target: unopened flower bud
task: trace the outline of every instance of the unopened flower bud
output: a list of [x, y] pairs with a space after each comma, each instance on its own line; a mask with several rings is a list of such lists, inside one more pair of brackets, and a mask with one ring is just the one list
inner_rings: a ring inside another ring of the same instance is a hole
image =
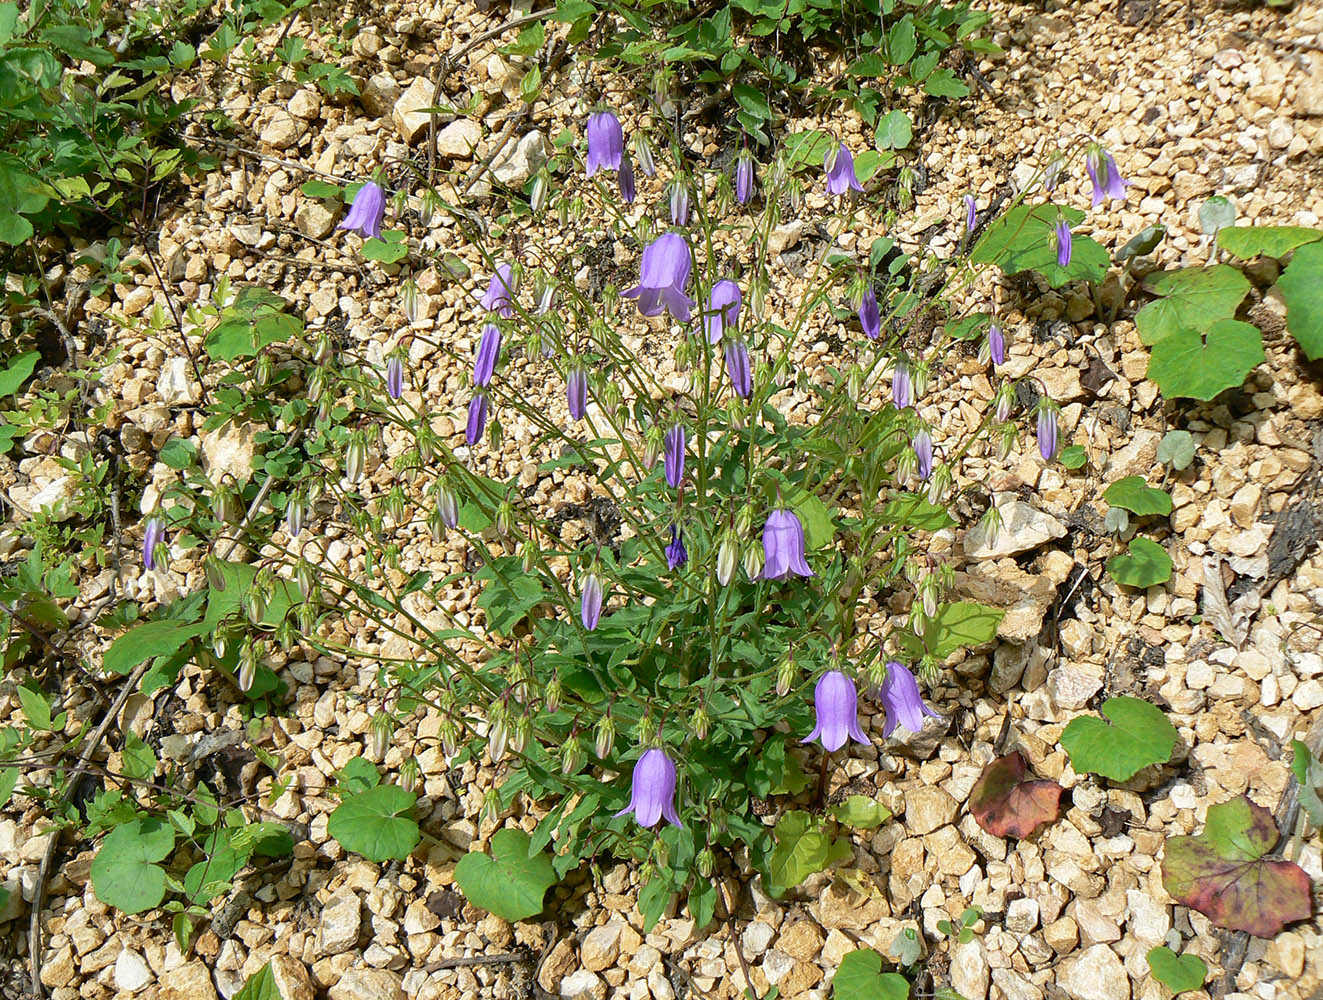
[[274, 366], [273, 361], [269, 354], [264, 351], [258, 355], [255, 363], [254, 374], [254, 380], [259, 388], [269, 386], [274, 378]]
[[716, 576], [719, 583], [723, 586], [728, 586], [734, 576], [739, 560], [739, 546], [736, 537], [729, 531], [724, 533], [718, 549], [716, 564]]
[[417, 321], [419, 314], [419, 302], [417, 284], [413, 278], [409, 277], [402, 282], [400, 291], [401, 307], [402, 312], [408, 322], [412, 324]]
[[503, 500], [497, 507], [495, 515], [495, 523], [498, 533], [504, 538], [509, 537], [514, 517], [513, 505], [507, 500]]
[[262, 643], [255, 642], [250, 639], [244, 642], [240, 649], [237, 679], [238, 686], [241, 691], [246, 693], [252, 689], [259, 660], [263, 652]]
[[706, 739], [709, 733], [711, 720], [708, 714], [704, 708], [700, 707], [692, 715], [690, 721], [690, 727], [695, 736], [701, 741]]
[[536, 214], [541, 214], [545, 208], [550, 195], [550, 184], [547, 172], [545, 168], [535, 176], [530, 196], [530, 204], [532, 211]]
[[480, 813], [480, 822], [495, 822], [499, 819], [501, 812], [501, 806], [499, 792], [495, 787], [488, 789], [483, 798], [483, 803]]
[[489, 741], [488, 751], [492, 762], [497, 763], [504, 758], [508, 743], [509, 735], [509, 728], [507, 714], [503, 706], [499, 702], [493, 705], [491, 726], [488, 737]]
[[562, 748], [560, 756], [560, 762], [561, 772], [566, 775], [572, 775], [578, 772], [586, 762], [586, 756], [583, 751], [580, 742], [576, 737], [567, 741]]
[[641, 745], [646, 745], [652, 743], [656, 734], [656, 726], [654, 721], [650, 716], [645, 714], [638, 722], [636, 728], [637, 743]]
[[785, 697], [792, 689], [798, 673], [793, 653], [788, 652], [778, 666], [777, 671], [776, 692], [779, 697]]
[[1015, 391], [1008, 385], [1004, 385], [998, 392], [995, 401], [995, 419], [1003, 424], [1009, 417]]
[[515, 721], [513, 726], [509, 744], [512, 751], [517, 754], [522, 754], [528, 745], [532, 726], [531, 721], [527, 715], [521, 715]]
[[305, 601], [309, 599], [315, 591], [317, 586], [316, 574], [310, 562], [306, 559], [300, 558], [295, 566], [294, 575], [296, 585], [301, 595]]
[[927, 496], [929, 504], [939, 505], [951, 484], [951, 474], [949, 468], [946, 464], [941, 464], [934, 472], [930, 481]]
[[609, 714], [603, 716], [596, 728], [594, 753], [599, 760], [607, 760], [613, 748], [616, 731], [614, 722]]
[[705, 847], [699, 854], [697, 860], [697, 867], [699, 875], [705, 879], [711, 878], [713, 872], [715, 868], [715, 858], [713, 852], [709, 847]]
[[757, 582], [762, 572], [764, 563], [763, 546], [755, 544], [751, 544], [745, 547], [742, 558], [742, 566], [747, 577], [752, 582]]
[[848, 369], [846, 380], [846, 392], [848, 397], [852, 403], [858, 404], [862, 389], [863, 377], [863, 373], [861, 368], [858, 364], [854, 364]]
[[352, 434], [346, 448], [345, 467], [345, 477], [351, 484], [355, 484], [361, 479], [364, 472], [366, 459], [366, 444], [365, 437], [361, 431]]
[[203, 563], [206, 577], [209, 588], [217, 592], [224, 592], [227, 588], [227, 582], [221, 567], [221, 561], [214, 556], [208, 556]]
[[914, 394], [916, 400], [924, 396], [929, 383], [930, 375], [930, 365], [926, 362], [921, 362], [913, 366], [912, 375]]
[[934, 618], [937, 613], [937, 606], [938, 588], [936, 578], [929, 575], [919, 587], [921, 600], [925, 615], [930, 618]]
[[559, 710], [563, 694], [563, 689], [558, 673], [549, 680], [544, 691], [544, 705], [547, 712], [554, 714]]
[[395, 727], [395, 722], [387, 712], [379, 712], [372, 718], [370, 756], [372, 760], [379, 762], [383, 761], [389, 748], [392, 735]]
[[452, 757], [456, 754], [458, 747], [458, 728], [452, 719], [444, 719], [439, 727], [439, 736], [443, 752], [448, 757]]
[[524, 573], [531, 574], [535, 569], [537, 565], [538, 550], [536, 545], [531, 539], [525, 541], [521, 550], [521, 565]]
[[400, 767], [400, 786], [409, 792], [417, 787], [421, 774], [418, 759], [414, 755], [405, 758]]
[[643, 463], [646, 469], [652, 469], [661, 454], [664, 442], [665, 428], [659, 423], [652, 423], [645, 432], [644, 449], [642, 457]]

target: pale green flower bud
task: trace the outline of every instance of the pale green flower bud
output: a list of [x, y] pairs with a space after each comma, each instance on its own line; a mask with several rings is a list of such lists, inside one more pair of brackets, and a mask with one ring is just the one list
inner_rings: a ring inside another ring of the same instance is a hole
[[560, 756], [560, 765], [562, 773], [566, 775], [572, 775], [578, 772], [586, 762], [586, 756], [583, 752], [580, 742], [576, 737], [567, 741], [562, 748]]
[[730, 531], [724, 533], [718, 550], [716, 565], [716, 576], [719, 583], [723, 586], [728, 586], [734, 576], [739, 560], [739, 543]]
[[371, 759], [378, 762], [383, 761], [389, 748], [395, 725], [394, 719], [387, 712], [377, 712], [372, 719], [370, 754]]
[[715, 868], [715, 857], [710, 847], [705, 847], [699, 854], [697, 860], [697, 867], [699, 875], [703, 878], [707, 879], [711, 877]]
[[705, 709], [700, 707], [692, 714], [690, 722], [690, 726], [695, 735], [700, 741], [706, 739], [709, 733], [711, 721], [709, 716]]
[[776, 692], [779, 697], [784, 697], [789, 693], [798, 677], [798, 670], [794, 659], [793, 652], [788, 652], [778, 665], [776, 685]]
[[603, 715], [596, 728], [595, 741], [595, 754], [598, 759], [605, 760], [609, 757], [613, 747], [616, 733], [615, 725], [610, 715]]
[[760, 544], [753, 543], [747, 546], [744, 550], [742, 561], [742, 565], [747, 578], [752, 582], [756, 582], [763, 570], [764, 561], [763, 548]]
[[345, 478], [351, 483], [355, 484], [361, 479], [365, 469], [366, 457], [366, 442], [362, 431], [355, 433], [351, 436], [346, 449], [345, 466]]

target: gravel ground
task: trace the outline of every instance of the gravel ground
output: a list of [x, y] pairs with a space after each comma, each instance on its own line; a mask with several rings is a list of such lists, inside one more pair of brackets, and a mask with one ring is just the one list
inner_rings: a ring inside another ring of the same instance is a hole
[[[578, 873], [553, 890], [546, 920], [513, 925], [468, 906], [452, 885], [455, 860], [497, 829], [477, 817], [493, 771], [485, 764], [450, 768], [435, 745], [440, 716], [420, 712], [383, 757], [387, 772], [418, 755], [427, 826], [442, 842], [384, 867], [347, 855], [326, 833], [333, 771], [371, 747], [373, 667], [297, 655], [281, 665], [294, 705], [259, 738], [295, 780], [268, 811], [301, 831], [290, 867], [244, 879], [185, 957], [160, 913], [125, 919], [93, 896], [88, 843], [72, 844], [47, 887], [42, 981], [55, 1000], [125, 996], [186, 1000], [233, 996], [246, 977], [271, 960], [286, 1000], [491, 997], [738, 997], [744, 990], [737, 940], [759, 994], [775, 984], [783, 997], [826, 998], [840, 958], [860, 945], [885, 953], [902, 928], [918, 927], [927, 941], [929, 988], [951, 985], [969, 1000], [1158, 1000], [1170, 994], [1150, 977], [1144, 954], [1175, 930], [1228, 997], [1317, 997], [1323, 989], [1323, 937], [1315, 920], [1247, 948], [1165, 894], [1159, 864], [1165, 839], [1201, 829], [1208, 806], [1242, 792], [1275, 809], [1288, 786], [1290, 740], [1323, 741], [1323, 656], [1305, 639], [1284, 656], [1283, 637], [1323, 608], [1321, 374], [1293, 349], [1268, 272], [1256, 276], [1268, 361], [1216, 404], [1172, 406], [1143, 378], [1148, 357], [1131, 322], [1093, 323], [1088, 300], [989, 280], [967, 292], [971, 309], [995, 303], [1015, 335], [1006, 372], [1035, 375], [1062, 407], [1063, 440], [1088, 447], [1091, 475], [1043, 466], [1030, 441], [1003, 461], [977, 455], [958, 484], [1028, 498], [1030, 518], [988, 553], [971, 546], [963, 525], [931, 540], [956, 566], [961, 594], [1010, 609], [995, 648], [964, 657], [931, 696], [951, 721], [904, 744], [875, 735], [832, 780], [883, 798], [898, 819], [855, 839], [851, 883], [824, 872], [775, 902], [734, 873], [722, 880], [735, 915], [703, 931], [673, 914], [644, 935], [630, 868]], [[984, 206], [1008, 184], [1022, 183], [1049, 151], [1083, 134], [1106, 142], [1132, 186], [1125, 207], [1090, 217], [1084, 229], [1109, 248], [1159, 220], [1171, 231], [1157, 253], [1163, 267], [1207, 260], [1196, 211], [1209, 194], [1233, 197], [1242, 221], [1320, 226], [1323, 155], [1323, 6], [1232, 10], [1206, 4], [1125, 0], [1042, 12], [1003, 3], [990, 4], [1005, 57], [977, 65], [988, 87], [915, 131], [926, 182], [895, 235], [907, 251], [953, 252], [967, 190]], [[298, 192], [308, 170], [348, 179], [426, 159], [426, 131], [406, 109], [429, 106], [437, 59], [501, 22], [466, 4], [401, 3], [349, 10], [363, 21], [345, 61], [365, 91], [361, 100], [331, 104], [310, 88], [198, 79], [239, 125], [218, 170], [163, 211], [158, 248], [179, 301], [205, 302], [219, 276], [270, 286], [376, 363], [408, 337], [413, 401], [447, 441], [459, 443], [486, 263], [445, 218], [410, 232], [425, 248], [458, 254], [474, 277], [456, 283], [434, 266], [414, 269], [421, 302], [412, 324], [400, 312], [397, 285], [408, 265], [363, 265], [329, 207]], [[209, 470], [248, 477], [255, 444], [248, 430], [202, 432], [198, 390], [177, 343], [135, 321], [166, 300], [151, 274], [83, 306], [88, 327], [125, 317], [101, 390], [130, 469], [148, 482], [144, 511], [177, 474], [156, 457], [171, 435], [197, 438]], [[509, 119], [523, 70], [495, 53], [496, 38], [468, 50], [446, 79], [450, 102], [478, 101], [475, 115], [442, 127], [439, 153], [452, 193], [493, 152], [508, 120], [517, 149], [496, 175], [511, 184], [549, 136], [581, 126], [585, 97], [607, 84], [563, 63], [530, 116]], [[1173, 426], [1194, 434], [1197, 461], [1167, 482], [1176, 508], [1160, 538], [1176, 564], [1171, 582], [1141, 593], [1116, 586], [1101, 569], [1114, 544], [1101, 533], [1100, 491], [1125, 474], [1159, 477], [1156, 443]], [[1173, 762], [1117, 785], [1074, 773], [1058, 740], [1067, 720], [1119, 693], [1166, 706], [1181, 735]], [[984, 833], [961, 807], [993, 750], [1007, 711], [1031, 767], [1071, 790], [1062, 819], [1026, 842]], [[146, 738], [245, 730], [240, 708], [201, 671], [188, 669], [171, 695], [129, 699], [123, 725]], [[939, 440], [968, 432], [992, 392], [983, 363], [953, 354], [921, 408]], [[494, 475], [517, 475], [547, 510], [590, 498], [590, 484], [567, 473], [539, 474], [530, 429], [511, 423], [499, 453], [478, 457]], [[0, 814], [0, 882], [14, 881], [28, 900], [46, 844], [36, 810], [19, 798]], [[45, 455], [76, 440], [0, 464], [0, 483], [19, 516], [59, 493], [65, 472]], [[127, 597], [165, 602], [202, 584], [201, 567], [179, 552], [169, 572], [145, 572], [127, 556], [118, 576]], [[28, 918], [19, 906], [0, 941], [1, 997], [24, 996]], [[507, 233], [508, 253], [558, 255], [585, 235], [526, 220]], [[563, 420], [563, 404], [542, 363], [517, 359], [501, 376]], [[409, 538], [404, 569], [461, 570], [464, 544]], [[386, 656], [417, 655], [413, 642], [348, 621], [331, 637]], [[1245, 622], [1237, 644], [1199, 617], [1213, 577]], [[473, 590], [458, 584], [419, 617], [482, 625]], [[786, 283], [823, 245], [792, 223], [777, 232]], [[951, 948], [935, 927], [975, 903], [986, 911], [974, 941]], [[848, 253], [883, 233], [882, 220], [860, 213], [837, 242]], [[109, 588], [117, 569], [87, 573], [75, 609], [86, 613]], [[332, 533], [327, 558], [362, 570], [362, 542]], [[390, 437], [367, 491], [390, 488], [392, 459], [407, 443]], [[233, 776], [246, 789], [267, 793], [276, 777], [253, 762]], [[716, 161], [731, 153], [713, 132], [685, 137]], [[796, 360], [808, 370], [831, 352], [827, 331]], [[492, 184], [477, 175], [463, 202], [484, 210]], [[1316, 881], [1323, 871], [1316, 837], [1298, 861]], [[0, 687], [0, 718], [21, 718], [11, 682]], [[25, 548], [21, 522], [0, 536], [7, 557]], [[856, 149], [866, 142], [856, 121], [830, 121]], [[108, 637], [86, 620], [78, 643], [94, 652]], [[781, 404], [802, 414], [809, 397], [790, 388]], [[821, 217], [826, 198], [807, 194], [803, 217]], [[640, 181], [640, 206], [660, 196], [660, 183]], [[1086, 182], [1070, 181], [1064, 199], [1082, 205]], [[683, 378], [658, 351], [660, 378]], [[534, 811], [501, 820], [533, 826]]]

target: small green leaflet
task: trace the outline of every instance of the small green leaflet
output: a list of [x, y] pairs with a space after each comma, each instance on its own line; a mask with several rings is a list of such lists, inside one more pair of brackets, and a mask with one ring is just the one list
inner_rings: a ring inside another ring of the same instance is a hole
[[1207, 966], [1198, 956], [1187, 954], [1178, 956], [1167, 946], [1159, 946], [1150, 950], [1146, 956], [1147, 962], [1154, 977], [1175, 994], [1186, 991], [1199, 989], [1203, 984], [1207, 975]]
[[904, 977], [896, 973], [881, 973], [881, 955], [870, 949], [860, 949], [846, 954], [832, 980], [833, 1000], [907, 1000], [909, 993], [909, 983]]
[[280, 992], [269, 961], [249, 978], [239, 992], [235, 994], [232, 1000], [285, 1000]]
[[1120, 507], [1138, 516], [1148, 516], [1153, 515], [1168, 516], [1172, 510], [1172, 499], [1165, 491], [1147, 486], [1143, 477], [1138, 475], [1132, 475], [1119, 480], [1108, 487], [1102, 496], [1112, 507]]
[[1101, 712], [1110, 722], [1091, 716], [1080, 716], [1070, 722], [1062, 734], [1061, 743], [1069, 755], [1072, 766], [1077, 773], [1094, 773], [1116, 781], [1127, 781], [1143, 767], [1166, 762], [1171, 757], [1177, 738], [1177, 730], [1161, 711], [1150, 703], [1128, 696], [1117, 696], [1103, 703]]
[[1219, 247], [1236, 257], [1246, 261], [1261, 255], [1280, 259], [1301, 246], [1323, 240], [1323, 230], [1294, 226], [1243, 226], [1224, 228], [1218, 231], [1217, 242]]

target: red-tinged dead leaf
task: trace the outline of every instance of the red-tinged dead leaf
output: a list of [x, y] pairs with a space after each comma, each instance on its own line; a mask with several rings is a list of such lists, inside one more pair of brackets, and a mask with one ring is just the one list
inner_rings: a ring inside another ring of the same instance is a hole
[[1209, 807], [1203, 834], [1168, 839], [1162, 868], [1164, 887], [1173, 898], [1203, 913], [1217, 926], [1266, 938], [1274, 937], [1287, 924], [1311, 916], [1311, 884], [1307, 873], [1293, 862], [1264, 859], [1280, 837], [1270, 811], [1245, 796]]
[[983, 830], [997, 837], [1013, 836], [1019, 838], [1028, 837], [1038, 826], [1055, 820], [1058, 814], [1060, 796], [1063, 790], [1056, 782], [1045, 779], [1025, 780], [1026, 766], [1020, 753], [1016, 751], [988, 763], [970, 794], [968, 802], [969, 811]]

